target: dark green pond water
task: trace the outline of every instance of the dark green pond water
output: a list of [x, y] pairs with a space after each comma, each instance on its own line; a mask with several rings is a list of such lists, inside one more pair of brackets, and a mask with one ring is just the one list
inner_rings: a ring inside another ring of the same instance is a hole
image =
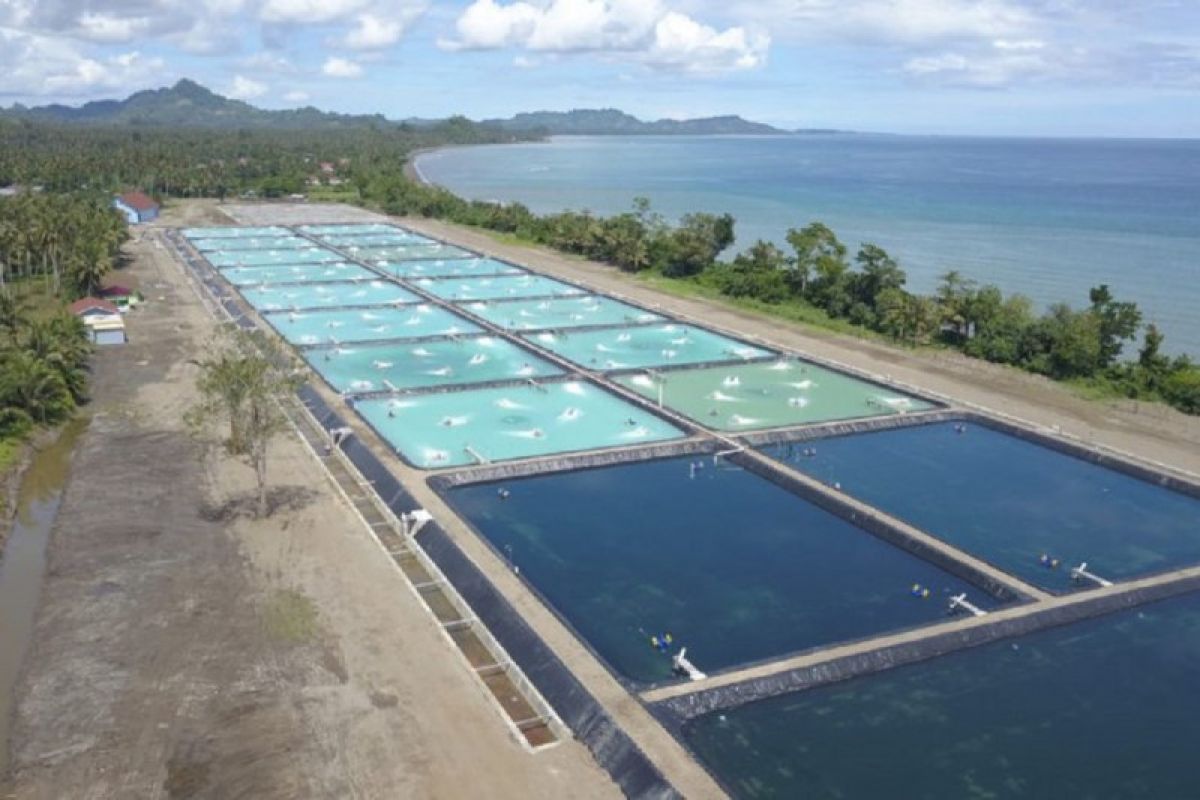
[[699, 718], [684, 728], [686, 740], [735, 796], [749, 798], [931, 798], [1136, 798], [1181, 799], [1200, 796], [1200, 768], [1194, 744], [1200, 732], [1200, 702], [1196, 690], [1200, 667], [1200, 596], [1195, 594], [1143, 608], [998, 643], [870, 677], [794, 695], [786, 695]]
[[[901, 429], [846, 436], [793, 445], [770, 446], [763, 451], [829, 484], [840, 483], [842, 490], [1036, 585], [1055, 591], [1071, 590], [1070, 569], [1086, 560], [1090, 570], [1107, 579], [1127, 578], [1200, 563], [1200, 502], [1190, 497], [977, 424], [968, 424], [961, 434], [953, 421]], [[1057, 570], [1041, 565], [1042, 554], [1061, 560]], [[815, 457], [802, 454], [812, 447]]]
[[[450, 503], [484, 535], [615, 670], [633, 680], [649, 682], [670, 678], [670, 658], [652, 648], [649, 637], [668, 632], [698, 668], [709, 672], [808, 648], [943, 620], [949, 594], [964, 591], [982, 606], [990, 603], [983, 593], [759, 477], [741, 470], [713, 467], [711, 458], [696, 456], [458, 488], [449, 492]], [[929, 598], [918, 599], [909, 592], [915, 582], [931, 589]]]

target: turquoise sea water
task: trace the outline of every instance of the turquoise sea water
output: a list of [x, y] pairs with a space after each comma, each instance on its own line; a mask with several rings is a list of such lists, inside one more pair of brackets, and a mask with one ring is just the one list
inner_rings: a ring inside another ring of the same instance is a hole
[[830, 225], [846, 243], [876, 242], [900, 258], [914, 290], [927, 291], [948, 268], [1032, 297], [1040, 303], [1063, 301], [1084, 305], [1089, 286], [1108, 282], [1119, 298], [1135, 300], [1167, 333], [1169, 349], [1200, 354], [1200, 160], [1200, 141], [1056, 140], [856, 135], [785, 137], [562, 137], [543, 143], [450, 149], [425, 155], [417, 162], [425, 177], [471, 198], [522, 201], [538, 212], [587, 208], [604, 214], [627, 210], [635, 196], [645, 195], [670, 219], [690, 211], [730, 212], [738, 219], [739, 246], [760, 238], [782, 241], [786, 230], [818, 219]]
[[1197, 796], [1195, 741], [1200, 732], [1200, 708], [1196, 704], [1195, 677], [1200, 667], [1200, 595], [1194, 595], [974, 649], [926, 663], [809, 692], [781, 696], [701, 718], [685, 728], [685, 738], [737, 798], [979, 800], [1064, 798], [1181, 800]]

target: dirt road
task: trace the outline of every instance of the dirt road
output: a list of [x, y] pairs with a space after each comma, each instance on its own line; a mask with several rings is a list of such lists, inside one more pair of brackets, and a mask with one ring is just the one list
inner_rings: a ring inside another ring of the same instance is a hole
[[[189, 365], [213, 327], [176, 266], [150, 240], [131, 245], [136, 261], [119, 279], [139, 286], [150, 301], [129, 318], [131, 344], [98, 353], [93, 378], [93, 421], [79, 445], [53, 536], [32, 646], [18, 687], [10, 779], [0, 798], [617, 797], [619, 792], [581, 746], [571, 742], [531, 756], [514, 741], [471, 673], [347, 508], [341, 504], [299, 442], [290, 438], [276, 446], [271, 464], [277, 513], [265, 522], [245, 517], [253, 474], [242, 465], [211, 454], [187, 435], [180, 417], [192, 399], [193, 368]], [[173, 223], [221, 222], [210, 210], [190, 206]]]

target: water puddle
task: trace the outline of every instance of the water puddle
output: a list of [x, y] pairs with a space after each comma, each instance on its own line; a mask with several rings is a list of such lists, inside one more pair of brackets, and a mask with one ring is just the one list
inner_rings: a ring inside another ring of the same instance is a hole
[[15, 700], [12, 691], [31, 638], [34, 619], [45, 571], [46, 550], [50, 532], [60, 504], [75, 443], [88, 424], [82, 417], [68, 424], [55, 443], [35, 454], [33, 462], [23, 478], [17, 497], [17, 513], [0, 561], [0, 776], [8, 769], [11, 716]]

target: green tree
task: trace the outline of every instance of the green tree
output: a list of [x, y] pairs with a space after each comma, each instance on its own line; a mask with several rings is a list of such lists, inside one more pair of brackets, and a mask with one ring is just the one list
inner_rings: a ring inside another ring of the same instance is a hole
[[1090, 290], [1089, 295], [1092, 313], [1098, 318], [1099, 354], [1099, 363], [1101, 367], [1107, 367], [1114, 363], [1122, 352], [1124, 342], [1134, 338], [1140, 326], [1142, 315], [1136, 304], [1131, 302], [1119, 302], [1114, 299], [1107, 285], [1102, 284]]
[[257, 490], [257, 514], [263, 518], [269, 513], [267, 490], [267, 460], [270, 442], [287, 429], [287, 421], [281, 410], [281, 403], [290, 401], [299, 383], [295, 362], [275, 341], [258, 332], [236, 331], [217, 340], [211, 348], [212, 355], [196, 363], [200, 370], [196, 383], [201, 400], [187, 412], [185, 420], [197, 435], [203, 435], [213, 424], [228, 424], [229, 435], [222, 441], [226, 451], [245, 460], [255, 471]]
[[798, 297], [808, 297], [809, 282], [817, 275], [831, 275], [846, 271], [847, 250], [828, 226], [819, 222], [813, 222], [801, 229], [789, 229], [786, 236], [788, 243], [793, 249], [794, 257], [790, 263], [789, 283], [794, 295]]

